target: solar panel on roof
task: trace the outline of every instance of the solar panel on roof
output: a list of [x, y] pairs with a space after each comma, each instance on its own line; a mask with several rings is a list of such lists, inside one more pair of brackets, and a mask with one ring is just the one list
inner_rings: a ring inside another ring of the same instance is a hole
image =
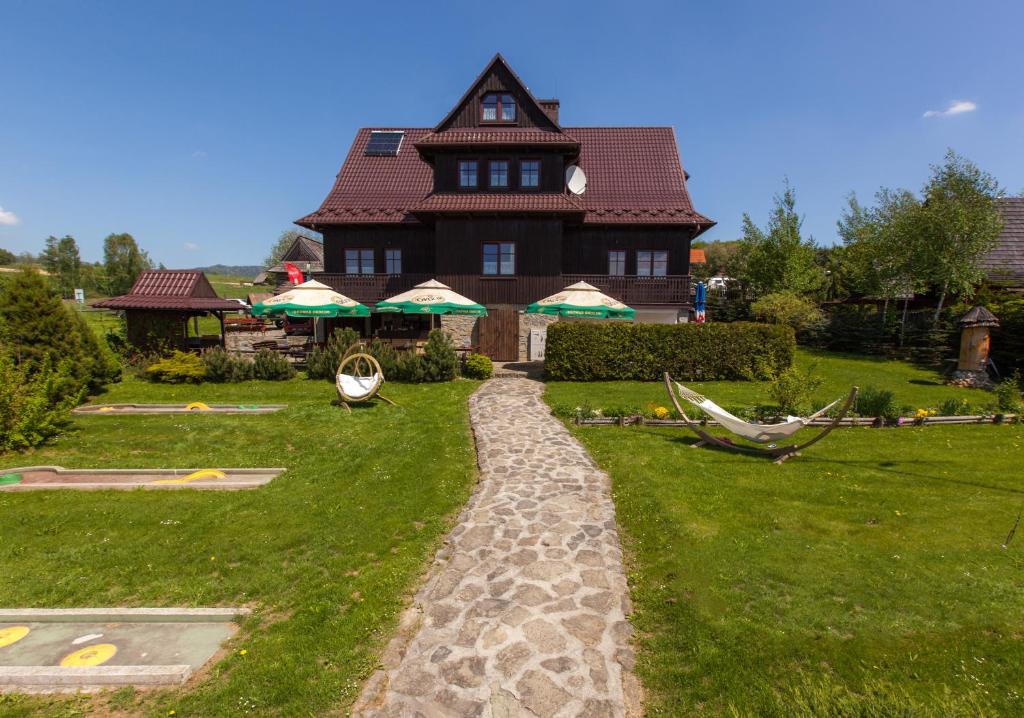
[[365, 155], [379, 156], [397, 156], [402, 140], [404, 136], [404, 132], [398, 131], [371, 131], [370, 138], [367, 147], [365, 151]]

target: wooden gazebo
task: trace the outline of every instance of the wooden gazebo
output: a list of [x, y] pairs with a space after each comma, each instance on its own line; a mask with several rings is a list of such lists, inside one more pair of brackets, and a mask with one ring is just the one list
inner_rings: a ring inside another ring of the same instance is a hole
[[240, 310], [240, 303], [220, 298], [202, 271], [194, 270], [147, 270], [141, 274], [128, 294], [96, 302], [93, 307], [125, 311], [127, 339], [132, 346], [142, 349], [156, 348], [160, 344], [180, 349], [188, 348], [188, 322], [191, 318], [213, 314], [220, 322], [220, 345], [224, 346], [224, 312]]

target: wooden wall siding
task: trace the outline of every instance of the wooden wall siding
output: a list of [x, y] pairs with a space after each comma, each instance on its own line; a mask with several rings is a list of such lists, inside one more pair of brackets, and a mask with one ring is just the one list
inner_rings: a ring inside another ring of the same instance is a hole
[[636, 275], [636, 250], [669, 250], [668, 275], [689, 275], [689, 252], [692, 234], [691, 230], [656, 227], [641, 227], [627, 228], [591, 226], [573, 227], [565, 227], [561, 267], [563, 273], [608, 274], [608, 251], [613, 250], [627, 250], [626, 275]]
[[439, 218], [436, 222], [436, 246], [435, 269], [440, 274], [455, 274], [478, 275], [482, 273], [482, 243], [487, 242], [516, 242], [516, 275], [552, 275], [562, 266], [562, 221], [557, 219], [511, 218]]
[[570, 284], [585, 281], [631, 306], [656, 305], [690, 306], [691, 302], [690, 280], [689, 276], [647, 277], [610, 277], [605, 274], [572, 274], [537, 276], [523, 276], [505, 279], [463, 274], [417, 274], [360, 276], [328, 273], [317, 273], [313, 277], [344, 294], [365, 304], [370, 305], [411, 288], [417, 284], [434, 278], [473, 300], [488, 306], [509, 304], [522, 307], [557, 292]]
[[446, 123], [438, 129], [442, 130], [454, 128], [468, 128], [480, 126], [481, 111], [480, 106], [483, 95], [489, 92], [507, 92], [515, 97], [517, 104], [517, 127], [556, 128], [550, 117], [531, 101], [515, 79], [502, 67], [494, 66], [491, 71], [471, 92], [464, 103]]
[[384, 250], [390, 248], [402, 249], [402, 272], [431, 274], [435, 271], [435, 249], [434, 232], [432, 228], [423, 226], [404, 227], [398, 226], [349, 226], [324, 229], [324, 270], [328, 273], [345, 273], [345, 249], [375, 249], [375, 269], [378, 274], [386, 271]]
[[539, 189], [527, 191], [554, 192], [564, 192], [564, 175], [566, 163], [564, 155], [549, 151], [527, 151], [505, 152], [494, 150], [469, 152], [456, 152], [436, 155], [434, 162], [434, 192], [452, 192], [461, 191], [458, 186], [458, 159], [475, 159], [479, 161], [478, 172], [478, 191], [487, 191], [488, 171], [487, 160], [492, 159], [510, 159], [510, 186], [508, 191], [517, 191], [519, 187], [519, 159], [540, 159], [542, 163], [541, 170], [541, 183]]

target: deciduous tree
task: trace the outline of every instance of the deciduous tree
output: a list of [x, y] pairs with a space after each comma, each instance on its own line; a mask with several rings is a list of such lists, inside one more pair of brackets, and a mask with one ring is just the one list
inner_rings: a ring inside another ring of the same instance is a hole
[[132, 235], [125, 233], [108, 235], [104, 241], [104, 269], [106, 277], [107, 291], [109, 295], [119, 295], [126, 294], [131, 288], [135, 281], [142, 272], [153, 267], [152, 263], [146, 252], [140, 249]]
[[803, 295], [819, 294], [824, 284], [824, 274], [815, 261], [815, 244], [813, 238], [804, 239], [801, 235], [802, 219], [795, 210], [795, 192], [787, 180], [783, 193], [775, 197], [774, 206], [765, 229], [756, 226], [748, 214], [743, 214], [743, 237], [740, 241], [741, 278], [757, 295], [785, 291]]

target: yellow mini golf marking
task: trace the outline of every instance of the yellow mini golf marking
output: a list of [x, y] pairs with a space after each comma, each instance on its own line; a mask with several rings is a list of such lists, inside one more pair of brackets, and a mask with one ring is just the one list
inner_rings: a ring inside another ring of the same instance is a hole
[[192, 473], [186, 476], [178, 478], [156, 480], [150, 483], [159, 484], [183, 484], [202, 479], [222, 479], [228, 476], [222, 471], [210, 469], [204, 469]]
[[211, 409], [208, 405], [202, 402], [193, 402], [186, 405], [186, 410], [191, 411], [195, 410], [204, 411], [210, 411]]
[[98, 411], [103, 412], [107, 412], [114, 411], [114, 407], [106, 406], [98, 408]]
[[75, 651], [65, 656], [60, 663], [60, 667], [71, 667], [94, 666], [102, 665], [111, 659], [117, 652], [117, 647], [113, 644], [98, 644]]
[[12, 627], [0, 628], [0, 648], [13, 644], [20, 640], [30, 633], [30, 628], [26, 626], [10, 626]]

